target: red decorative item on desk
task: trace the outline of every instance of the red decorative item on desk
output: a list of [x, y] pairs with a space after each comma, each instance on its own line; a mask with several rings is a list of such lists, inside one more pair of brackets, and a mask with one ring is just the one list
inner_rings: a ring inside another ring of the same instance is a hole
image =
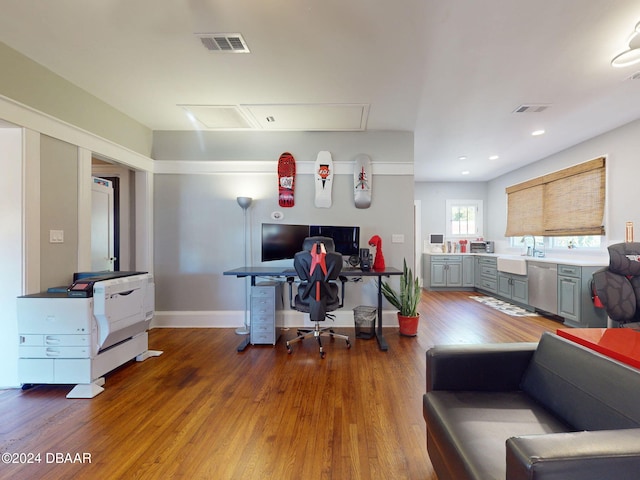
[[368, 242], [371, 247], [376, 247], [376, 252], [374, 261], [373, 266], [373, 270], [381, 271], [385, 269], [385, 263], [384, 256], [382, 250], [382, 239], [377, 235], [373, 235]]

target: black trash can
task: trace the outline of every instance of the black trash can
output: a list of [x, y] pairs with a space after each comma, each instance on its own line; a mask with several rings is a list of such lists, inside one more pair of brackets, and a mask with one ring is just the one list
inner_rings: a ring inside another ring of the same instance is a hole
[[355, 333], [356, 338], [363, 339], [372, 339], [375, 335], [375, 323], [377, 312], [377, 308], [369, 306], [358, 306], [353, 309], [354, 313]]

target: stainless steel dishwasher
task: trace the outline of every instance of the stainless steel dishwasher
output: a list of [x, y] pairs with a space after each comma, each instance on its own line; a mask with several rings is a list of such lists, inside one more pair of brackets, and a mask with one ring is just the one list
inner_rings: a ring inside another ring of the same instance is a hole
[[558, 309], [557, 278], [557, 265], [554, 263], [527, 261], [528, 275], [528, 303], [537, 309], [557, 315]]

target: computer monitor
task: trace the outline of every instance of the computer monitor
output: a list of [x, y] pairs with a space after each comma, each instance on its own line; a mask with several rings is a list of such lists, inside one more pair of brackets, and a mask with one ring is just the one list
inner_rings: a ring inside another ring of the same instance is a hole
[[263, 262], [278, 260], [293, 259], [296, 253], [302, 250], [302, 246], [305, 238], [309, 236], [309, 225], [296, 225], [278, 224], [262, 223], [261, 257]]
[[359, 255], [360, 238], [360, 227], [354, 226], [333, 226], [311, 225], [309, 228], [309, 232], [310, 236], [323, 236], [333, 238], [336, 252], [337, 252], [344, 256]]

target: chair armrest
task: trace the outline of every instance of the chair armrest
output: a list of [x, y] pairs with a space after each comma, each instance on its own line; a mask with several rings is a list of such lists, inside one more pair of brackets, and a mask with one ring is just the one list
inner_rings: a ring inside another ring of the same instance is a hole
[[549, 480], [553, 479], [572, 480], [598, 480], [605, 479], [628, 480], [637, 479], [640, 471], [640, 428], [631, 429], [561, 433], [515, 437], [508, 439], [506, 443], [506, 480]]
[[505, 343], [503, 344], [454, 345], [444, 345], [436, 346], [428, 350], [426, 354], [426, 392], [433, 390], [484, 391], [507, 391], [518, 390], [521, 379], [537, 346], [537, 343]]

